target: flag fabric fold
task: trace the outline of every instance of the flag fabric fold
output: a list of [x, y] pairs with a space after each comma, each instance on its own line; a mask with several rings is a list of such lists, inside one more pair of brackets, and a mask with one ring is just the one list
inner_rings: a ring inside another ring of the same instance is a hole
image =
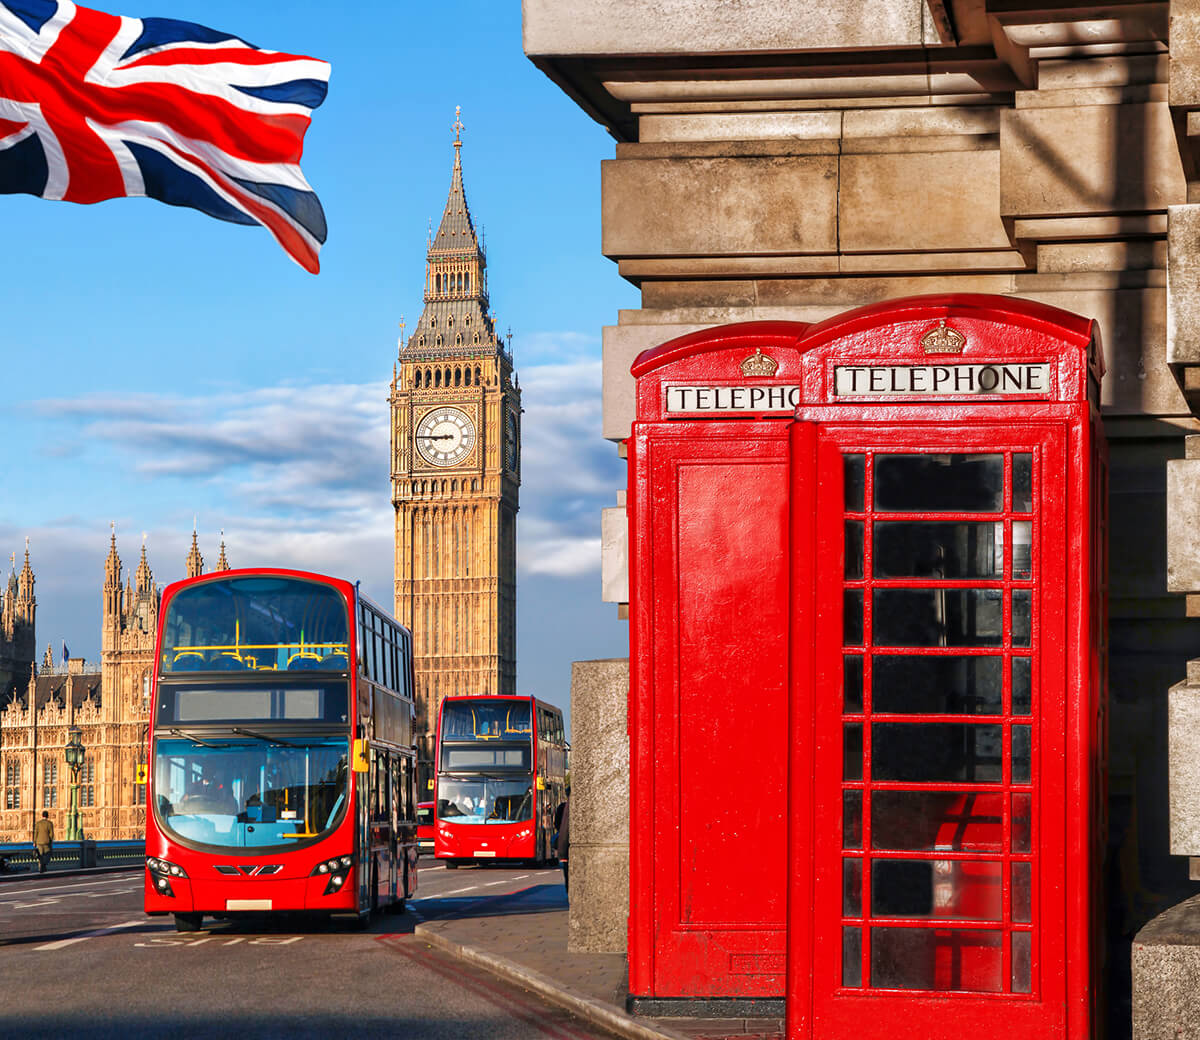
[[324, 211], [298, 166], [312, 112], [326, 97], [330, 66], [317, 59], [259, 49], [235, 36], [181, 20], [114, 16], [63, 0], [0, 0], [0, 193], [26, 193], [49, 199], [88, 203], [126, 196], [150, 197], [236, 223], [263, 225], [295, 261], [315, 274], [319, 269], [318, 253], [327, 233]]

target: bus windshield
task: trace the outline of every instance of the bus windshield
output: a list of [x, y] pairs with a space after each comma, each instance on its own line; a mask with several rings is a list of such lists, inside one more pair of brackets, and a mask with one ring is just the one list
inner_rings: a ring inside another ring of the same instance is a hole
[[160, 666], [163, 673], [206, 671], [348, 670], [349, 607], [336, 589], [316, 582], [277, 576], [215, 579], [183, 589], [170, 600], [163, 625]]
[[170, 835], [208, 846], [235, 849], [258, 846], [293, 846], [314, 840], [329, 832], [341, 819], [346, 805], [349, 746], [348, 737], [292, 737], [276, 740], [261, 734], [231, 738], [214, 736], [194, 737], [185, 734], [177, 738], [159, 738], [155, 744], [155, 815], [162, 828]]
[[457, 742], [513, 739], [520, 736], [528, 737], [532, 734], [530, 706], [528, 701], [513, 701], [497, 698], [489, 698], [456, 703], [448, 701], [443, 703], [442, 740]]
[[438, 782], [437, 818], [457, 824], [485, 824], [518, 822], [532, 819], [533, 811], [532, 787], [530, 776], [517, 780], [504, 780], [485, 778], [466, 780], [441, 778]]

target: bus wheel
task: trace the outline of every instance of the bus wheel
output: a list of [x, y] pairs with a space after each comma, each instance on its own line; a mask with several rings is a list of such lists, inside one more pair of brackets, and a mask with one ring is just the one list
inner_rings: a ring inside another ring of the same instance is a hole
[[174, 918], [176, 931], [181, 932], [195, 932], [201, 930], [203, 914], [195, 914], [175, 913]]

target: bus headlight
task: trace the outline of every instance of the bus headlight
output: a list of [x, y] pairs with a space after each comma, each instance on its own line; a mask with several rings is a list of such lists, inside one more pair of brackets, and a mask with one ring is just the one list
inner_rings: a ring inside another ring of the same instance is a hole
[[186, 879], [188, 876], [182, 867], [178, 865], [165, 860], [154, 857], [146, 857], [147, 868], [155, 877], [165, 877], [170, 876]]
[[171, 878], [186, 879], [187, 875], [183, 868], [178, 865], [162, 859], [148, 856], [146, 860], [146, 866], [151, 876], [154, 885], [155, 891], [161, 895], [173, 898], [175, 894], [170, 882]]
[[337, 893], [343, 887], [353, 862], [353, 856], [334, 857], [317, 864], [309, 876], [329, 875], [329, 879], [323, 894], [328, 895]]

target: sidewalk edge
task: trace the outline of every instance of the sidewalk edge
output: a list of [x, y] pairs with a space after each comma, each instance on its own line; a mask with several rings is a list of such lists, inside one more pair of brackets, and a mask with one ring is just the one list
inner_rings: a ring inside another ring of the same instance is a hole
[[691, 1040], [684, 1035], [660, 1026], [653, 1026], [635, 1019], [616, 1008], [579, 993], [533, 970], [519, 965], [512, 961], [477, 948], [457, 943], [424, 924], [418, 924], [413, 931], [415, 935], [461, 959], [474, 963], [498, 975], [512, 979], [545, 998], [571, 1011], [593, 1024], [612, 1031], [629, 1040]]

